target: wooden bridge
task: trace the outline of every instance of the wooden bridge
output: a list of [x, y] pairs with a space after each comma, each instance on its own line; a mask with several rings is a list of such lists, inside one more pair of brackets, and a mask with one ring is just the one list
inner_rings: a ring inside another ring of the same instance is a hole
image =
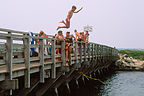
[[[5, 29], [0, 28], [0, 82], [0, 96], [12, 95], [17, 96], [41, 96], [45, 94], [47, 90], [51, 89], [55, 89], [54, 90], [57, 96], [58, 94], [58, 87], [62, 85], [63, 84], [65, 84], [68, 89], [69, 90], [70, 90], [69, 86], [69, 82], [71, 82], [71, 80], [75, 80], [77, 85], [78, 83], [77, 79], [78, 80], [79, 78], [83, 78], [79, 72], [83, 72], [84, 74], [89, 75], [97, 71], [100, 71], [107, 68], [117, 60], [118, 51], [114, 48], [108, 46], [92, 43], [88, 44], [84, 42], [80, 42], [76, 43], [74, 40], [73, 45], [73, 50], [68, 67], [65, 66], [66, 62], [65, 61], [65, 40], [57, 39], [53, 38], [53, 36], [48, 35], [48, 37], [38, 37], [38, 34], [34, 33], [34, 36], [30, 36], [28, 32], [23, 32]], [[31, 53], [31, 48], [39, 49], [40, 55], [41, 56], [32, 56]], [[60, 48], [61, 52], [61, 54], [59, 55], [55, 54], [55, 50], [56, 48]], [[63, 43], [60, 45], [56, 45], [56, 40], [59, 40]], [[30, 41], [32, 38], [35, 40], [34, 44], [31, 44]], [[49, 48], [52, 48], [51, 53], [50, 55]], [[37, 42], [39, 40], [40, 44], [38, 46]], [[48, 42], [52, 41], [50, 46]], [[57, 59], [61, 59], [59, 60], [57, 62]], [[42, 43], [45, 42], [47, 43]]]

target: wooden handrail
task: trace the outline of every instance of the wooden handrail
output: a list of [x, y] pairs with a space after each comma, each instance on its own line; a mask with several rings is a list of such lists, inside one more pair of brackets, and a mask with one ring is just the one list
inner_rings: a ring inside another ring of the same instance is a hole
[[[12, 79], [13, 72], [12, 68], [14, 63], [16, 65], [25, 64], [24, 68], [25, 78], [25, 87], [29, 88], [30, 86], [30, 77], [32, 65], [30, 65], [34, 62], [39, 62], [41, 63], [36, 66], [39, 66], [40, 78], [40, 82], [44, 82], [44, 73], [49, 63], [49, 65], [51, 69], [51, 78], [56, 78], [56, 73], [57, 63], [61, 63], [60, 67], [65, 67], [65, 40], [63, 39], [58, 39], [46, 37], [28, 36], [29, 33], [27, 32], [16, 31], [7, 29], [0, 28], [0, 39], [2, 39], [6, 41], [8, 41], [3, 44], [0, 44], [0, 50], [3, 49], [0, 52], [0, 57], [4, 59], [0, 59], [0, 66], [6, 66], [7, 70], [6, 72], [10, 73], [9, 74], [9, 79]], [[114, 60], [117, 56], [118, 52], [117, 49], [104, 45], [98, 44], [91, 42], [89, 44], [85, 42], [79, 42], [73, 41], [73, 52], [75, 52], [71, 54], [71, 59], [70, 63], [74, 64], [73, 63], [73, 62], [77, 64], [77, 69], [79, 64], [80, 63], [85, 62], [89, 60], [100, 59], [106, 58], [109, 59]], [[30, 48], [34, 48], [39, 50], [40, 56], [38, 57], [30, 57]], [[45, 44], [43, 42], [44, 40], [48, 40], [47, 42], [51, 40], [52, 40], [51, 45]], [[57, 49], [61, 50], [61, 54], [56, 56], [55, 51]], [[49, 47], [50, 49], [51, 47], [51, 54], [45, 54]], [[23, 42], [22, 44], [17, 43], [13, 43], [14, 40], [20, 41], [24, 41]], [[56, 41], [59, 40], [62, 42], [62, 45], [56, 45]], [[35, 41], [34, 44], [30, 44], [30, 40], [32, 37]], [[56, 60], [57, 58], [61, 58], [61, 61], [57, 62]], [[18, 59], [14, 58], [16, 53], [17, 54], [16, 56], [20, 56], [20, 59], [19, 57], [17, 58]], [[40, 44], [38, 45], [36, 41], [39, 40]], [[6, 32], [8, 33], [3, 33]], [[11, 34], [14, 33], [16, 34]], [[37, 34], [36, 32], [35, 35]]]

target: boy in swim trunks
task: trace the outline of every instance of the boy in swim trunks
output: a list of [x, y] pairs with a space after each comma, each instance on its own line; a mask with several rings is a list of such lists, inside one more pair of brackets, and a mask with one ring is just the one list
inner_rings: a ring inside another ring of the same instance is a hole
[[73, 13], [77, 13], [83, 9], [83, 7], [77, 11], [74, 10], [76, 10], [76, 6], [72, 6], [72, 8], [68, 13], [66, 20], [66, 22], [63, 20], [58, 23], [62, 23], [66, 25], [64, 26], [58, 26], [57, 30], [61, 28], [69, 28], [70, 26], [70, 20], [73, 15]]
[[[62, 31], [58, 31], [58, 34], [54, 37], [57, 39], [64, 39], [64, 37]], [[60, 48], [56, 48], [56, 54], [59, 54], [57, 55], [61, 54], [61, 49]], [[56, 45], [61, 45], [61, 41], [60, 40], [56, 40]]]
[[82, 38], [80, 33], [78, 32], [76, 31], [78, 30], [74, 30], [75, 34], [75, 38], [76, 42], [78, 41], [82, 41]]

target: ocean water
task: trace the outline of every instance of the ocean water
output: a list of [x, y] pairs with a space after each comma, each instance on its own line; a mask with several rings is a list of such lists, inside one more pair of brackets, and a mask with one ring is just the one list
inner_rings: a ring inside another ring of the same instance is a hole
[[134, 72], [130, 71], [132, 72], [124, 71], [116, 71], [116, 72], [107, 77], [107, 76], [102, 78], [102, 80], [108, 84], [102, 84], [97, 81], [88, 81], [88, 84], [86, 86], [76, 89], [72, 91], [71, 96], [144, 96], [144, 72]]
[[105, 85], [101, 85], [100, 88], [100, 93], [99, 91], [98, 96], [144, 96], [144, 72], [125, 72], [117, 71], [116, 73], [111, 76], [111, 77], [106, 80], [106, 82], [109, 84]]

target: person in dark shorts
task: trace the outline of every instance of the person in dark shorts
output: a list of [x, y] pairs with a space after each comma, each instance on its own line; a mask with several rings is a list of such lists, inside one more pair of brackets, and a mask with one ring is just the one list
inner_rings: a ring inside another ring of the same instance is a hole
[[74, 38], [75, 39], [73, 35], [70, 35], [70, 32], [66, 32], [65, 43], [65, 48], [66, 58], [66, 62], [69, 62], [70, 60], [70, 55], [72, 51], [72, 46]]

